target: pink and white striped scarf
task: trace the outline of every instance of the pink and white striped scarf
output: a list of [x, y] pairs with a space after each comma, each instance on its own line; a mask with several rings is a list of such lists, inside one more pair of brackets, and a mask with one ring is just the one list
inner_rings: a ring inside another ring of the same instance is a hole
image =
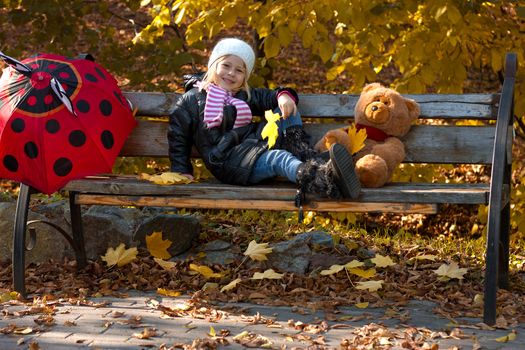
[[252, 119], [252, 114], [248, 104], [244, 101], [233, 97], [231, 92], [229, 92], [222, 88], [214, 84], [210, 84], [207, 89], [207, 95], [204, 113], [204, 121], [209, 129], [221, 125], [223, 118], [223, 109], [225, 105], [233, 105], [237, 110], [237, 116], [233, 127], [236, 128], [248, 125]]

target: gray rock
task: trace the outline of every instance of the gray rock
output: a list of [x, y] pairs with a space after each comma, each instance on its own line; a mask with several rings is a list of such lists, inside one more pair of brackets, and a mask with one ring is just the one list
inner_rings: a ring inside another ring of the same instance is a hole
[[297, 235], [293, 240], [301, 241], [306, 243], [312, 248], [320, 247], [321, 248], [334, 248], [334, 243], [333, 239], [331, 235], [323, 231], [313, 231], [311, 232], [307, 232]]
[[309, 246], [303, 238], [295, 238], [289, 241], [280, 242], [276, 244], [272, 245], [273, 250], [268, 256], [268, 265], [277, 270], [283, 272], [289, 272], [301, 275], [303, 275], [307, 272], [310, 262], [311, 250]]
[[172, 243], [168, 251], [173, 257], [180, 254], [191, 248], [193, 241], [198, 237], [200, 230], [200, 220], [194, 216], [171, 214], [161, 214], [144, 220], [138, 227], [133, 236], [133, 240], [145, 247], [146, 246], [145, 239], [146, 235], [150, 235], [151, 233], [161, 231], [164, 240], [169, 239]]

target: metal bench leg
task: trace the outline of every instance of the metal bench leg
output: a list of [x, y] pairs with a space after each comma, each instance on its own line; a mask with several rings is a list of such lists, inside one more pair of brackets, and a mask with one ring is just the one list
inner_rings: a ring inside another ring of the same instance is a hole
[[501, 216], [500, 245], [499, 243], [500, 252], [499, 250], [498, 279], [498, 284], [500, 288], [507, 289], [509, 288], [509, 251], [510, 229], [510, 206], [511, 205], [507, 204], [502, 211]]
[[25, 282], [25, 238], [29, 205], [32, 189], [28, 186], [24, 184], [21, 184], [17, 203], [14, 224], [13, 244], [12, 263], [12, 267], [14, 290], [21, 294], [24, 298], [26, 297]]
[[80, 269], [84, 268], [87, 264], [87, 259], [85, 249], [83, 228], [82, 221], [81, 210], [81, 206], [75, 202], [76, 192], [69, 192], [69, 199], [70, 209], [72, 232], [72, 236], [74, 243], [75, 255], [76, 253], [77, 267]]

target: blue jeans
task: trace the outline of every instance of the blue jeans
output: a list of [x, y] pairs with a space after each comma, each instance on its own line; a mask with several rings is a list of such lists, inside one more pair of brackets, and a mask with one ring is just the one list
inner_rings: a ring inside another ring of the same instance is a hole
[[[289, 152], [281, 149], [274, 149], [272, 150], [268, 150], [261, 155], [256, 162], [249, 179], [250, 183], [254, 184], [273, 177], [280, 176], [286, 177], [290, 181], [295, 183], [296, 179], [297, 169], [302, 162]], [[286, 119], [281, 119], [277, 122], [278, 126], [279, 134], [281, 137], [285, 129], [291, 126], [301, 126], [302, 123], [299, 112], [295, 115], [291, 116]]]

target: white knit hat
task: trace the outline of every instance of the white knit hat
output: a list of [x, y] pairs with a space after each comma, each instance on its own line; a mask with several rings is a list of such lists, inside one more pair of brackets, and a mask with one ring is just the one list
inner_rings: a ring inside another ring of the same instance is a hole
[[209, 69], [215, 61], [221, 57], [227, 55], [233, 55], [237, 56], [242, 59], [246, 66], [247, 72], [247, 76], [249, 76], [253, 69], [255, 61], [255, 54], [251, 46], [245, 42], [239, 39], [233, 38], [227, 38], [219, 41], [215, 46], [209, 58], [208, 65]]

